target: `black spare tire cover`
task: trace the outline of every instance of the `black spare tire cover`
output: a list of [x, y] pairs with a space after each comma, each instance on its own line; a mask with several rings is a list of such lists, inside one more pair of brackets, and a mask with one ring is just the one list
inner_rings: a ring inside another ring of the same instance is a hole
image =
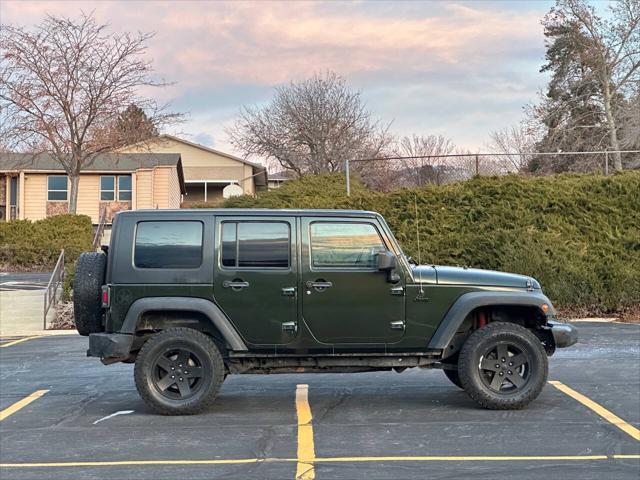
[[87, 252], [81, 254], [76, 263], [76, 268], [73, 289], [73, 298], [75, 323], [77, 331], [81, 335], [87, 336], [92, 333], [97, 333], [102, 331], [102, 321], [101, 288], [104, 282], [106, 266], [106, 255], [95, 252]]

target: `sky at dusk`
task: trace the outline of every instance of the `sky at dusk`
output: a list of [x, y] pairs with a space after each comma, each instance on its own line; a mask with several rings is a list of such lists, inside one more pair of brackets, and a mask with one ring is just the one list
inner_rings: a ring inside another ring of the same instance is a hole
[[417, 134], [440, 134], [450, 137], [458, 146], [475, 151], [482, 150], [491, 131], [517, 124], [522, 118], [524, 105], [533, 101], [547, 79], [539, 71], [544, 59], [544, 42], [540, 20], [552, 5], [552, 1], [372, 2], [314, 2], [100, 1], [24, 1], [0, 0], [0, 22], [27, 26], [39, 23], [46, 13], [74, 17], [93, 11], [99, 23], [109, 23], [114, 31], [155, 31], [148, 49], [158, 75], [175, 84], [153, 94], [160, 102], [170, 102], [173, 110], [188, 113], [186, 122], [177, 128], [187, 139], [235, 154], [223, 130], [233, 122], [241, 105], [259, 105], [269, 101], [274, 86], [330, 69], [345, 77], [350, 86], [360, 91], [370, 111], [384, 122], [392, 122], [391, 131], [400, 135]]

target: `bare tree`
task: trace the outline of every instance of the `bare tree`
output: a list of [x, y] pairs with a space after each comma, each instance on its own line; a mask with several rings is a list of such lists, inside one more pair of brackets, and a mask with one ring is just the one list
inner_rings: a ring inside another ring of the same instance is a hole
[[345, 159], [362, 159], [379, 157], [391, 142], [388, 127], [373, 119], [360, 97], [359, 92], [349, 89], [344, 79], [331, 72], [322, 75], [316, 74], [312, 78], [282, 86], [276, 88], [274, 97], [269, 104], [261, 108], [242, 107], [238, 121], [226, 131], [232, 144], [247, 156], [257, 156], [267, 161], [277, 161], [284, 169], [292, 171], [298, 176], [343, 170]]
[[77, 23], [70, 19], [50, 16], [32, 30], [14, 26], [3, 25], [0, 35], [0, 110], [3, 120], [2, 135], [14, 149], [36, 153], [48, 152], [62, 165], [70, 180], [69, 213], [75, 213], [77, 204], [77, 191], [80, 172], [92, 164], [98, 154], [116, 149], [131, 142], [130, 130], [120, 130], [123, 134], [105, 134], [105, 129], [116, 122], [120, 114], [133, 104], [144, 110], [148, 119], [156, 128], [177, 119], [178, 115], [167, 113], [152, 100], [139, 95], [140, 87], [166, 85], [151, 78], [153, 70], [150, 62], [144, 58], [147, 42], [154, 34], [147, 33], [112, 35], [107, 32], [107, 25], [98, 24], [92, 16], [84, 15]]
[[[542, 70], [554, 70], [554, 80], [563, 79], [568, 95], [556, 95], [554, 110], [570, 110], [576, 113], [575, 128], [593, 128], [598, 120], [597, 110], [588, 104], [593, 103], [602, 109], [609, 148], [614, 151], [613, 156], [615, 169], [622, 170], [622, 160], [619, 151], [621, 146], [618, 110], [624, 98], [628, 98], [630, 90], [640, 81], [640, 2], [636, 0], [619, 0], [611, 5], [610, 14], [605, 18], [598, 16], [594, 8], [583, 0], [557, 0], [557, 4], [544, 20], [545, 35], [556, 40], [548, 45], [547, 58], [549, 62]], [[556, 82], [556, 90], [561, 88], [560, 82]], [[562, 124], [552, 126], [562, 129]], [[581, 104], [587, 108], [575, 108]]]
[[535, 151], [536, 138], [528, 128], [522, 125], [518, 125], [491, 132], [490, 135], [490, 141], [487, 146], [488, 152], [498, 153], [503, 155], [496, 157], [494, 162], [508, 172], [519, 172], [523, 170], [528, 166], [532, 156], [531, 154]]
[[403, 173], [402, 178], [406, 184], [418, 186], [423, 186], [428, 183], [443, 184], [443, 176], [448, 172], [448, 158], [441, 156], [451, 154], [456, 148], [452, 140], [441, 135], [413, 135], [403, 137], [398, 140], [394, 148], [394, 155], [398, 157], [409, 157], [401, 160]]

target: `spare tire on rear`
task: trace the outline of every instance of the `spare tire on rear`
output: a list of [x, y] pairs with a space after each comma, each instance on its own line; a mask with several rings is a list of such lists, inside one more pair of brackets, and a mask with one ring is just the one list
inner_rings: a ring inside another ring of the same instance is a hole
[[80, 335], [87, 336], [92, 333], [97, 333], [102, 331], [102, 321], [101, 288], [104, 282], [106, 265], [106, 255], [95, 252], [87, 252], [81, 254], [76, 263], [75, 275], [73, 289], [74, 316], [76, 328]]

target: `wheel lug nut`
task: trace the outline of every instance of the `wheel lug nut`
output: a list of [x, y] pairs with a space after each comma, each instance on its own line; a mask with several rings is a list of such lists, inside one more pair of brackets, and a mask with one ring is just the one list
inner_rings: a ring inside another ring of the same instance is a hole
[[174, 379], [175, 379], [175, 375], [171, 375], [171, 378]]
[[509, 362], [509, 366], [513, 366], [515, 364], [513, 362]]
[[179, 381], [183, 381], [183, 378], [181, 377], [180, 376]]
[[496, 364], [495, 366], [496, 368], [500, 368], [500, 364]]
[[512, 373], [512, 371], [510, 370], [507, 372], [510, 376]]
[[504, 372], [501, 371], [500, 373], [499, 371], [499, 375], [502, 376], [504, 375]]
[[505, 360], [507, 359], [503, 358], [501, 359], [503, 363], [507, 361]]
[[188, 373], [189, 372], [185, 370], [184, 372], [183, 370], [183, 374], [187, 375]]
[[174, 368], [172, 365], [171, 370], [175, 370], [175, 366]]

